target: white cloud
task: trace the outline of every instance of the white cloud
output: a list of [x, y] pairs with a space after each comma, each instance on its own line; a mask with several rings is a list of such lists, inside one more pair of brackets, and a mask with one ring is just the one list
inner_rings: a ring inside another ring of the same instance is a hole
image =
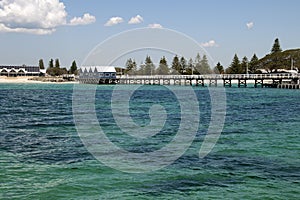
[[[56, 31], [56, 28], [60, 26], [67, 25], [67, 17], [68, 13], [66, 12], [64, 3], [59, 0], [0, 0], [0, 32], [7, 32], [26, 33], [43, 35], [46, 34], [50, 34]], [[94, 17], [86, 13], [82, 18], [78, 17], [73, 18], [70, 23], [72, 25], [81, 25], [91, 23], [95, 21]]]
[[49, 29], [33, 28], [30, 29], [26, 28], [10, 28], [6, 26], [5, 25], [0, 23], [0, 32], [9, 32], [22, 33], [26, 33], [40, 35], [50, 34], [56, 31], [54, 30], [56, 29]]
[[109, 19], [105, 24], [105, 26], [111, 26], [119, 24], [123, 22], [124, 22], [123, 18], [119, 17], [113, 17]]
[[218, 47], [219, 45], [213, 40], [211, 40], [207, 42], [200, 44], [204, 47]]
[[0, 32], [21, 32], [37, 34], [48, 34], [53, 32], [57, 26], [66, 25], [66, 20], [67, 12], [65, 11], [65, 7], [63, 3], [59, 2], [59, 0], [4, 0], [0, 2]]
[[151, 28], [162, 28], [164, 27], [160, 24], [156, 23], [152, 24], [149, 24], [148, 27]]
[[141, 15], [136, 15], [138, 16], [133, 17], [129, 20], [128, 24], [138, 24], [143, 22], [143, 17], [139, 16]]
[[70, 25], [85, 25], [90, 24], [95, 22], [96, 20], [95, 16], [90, 15], [89, 13], [86, 13], [82, 16], [84, 17], [74, 17], [74, 18], [70, 20]]
[[252, 29], [254, 25], [254, 22], [249, 22], [247, 23], [246, 24], [246, 25], [248, 29]]

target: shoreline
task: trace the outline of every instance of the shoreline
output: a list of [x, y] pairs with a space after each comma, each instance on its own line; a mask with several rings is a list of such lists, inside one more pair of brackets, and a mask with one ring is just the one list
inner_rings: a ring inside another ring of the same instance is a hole
[[31, 77], [33, 76], [27, 77], [12, 77], [0, 76], [0, 84], [5, 84], [9, 83], [16, 84], [22, 83], [27, 84], [25, 83], [36, 84], [34, 83], [39, 84], [76, 84], [80, 82], [74, 81], [57, 82], [47, 81], [31, 80], [29, 80], [37, 77]]

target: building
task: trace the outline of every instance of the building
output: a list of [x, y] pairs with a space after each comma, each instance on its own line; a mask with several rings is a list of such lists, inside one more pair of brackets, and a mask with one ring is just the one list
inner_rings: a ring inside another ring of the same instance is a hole
[[79, 71], [79, 82], [83, 83], [94, 84], [112, 84], [116, 83], [117, 79], [116, 72], [116, 68], [113, 66], [89, 66], [85, 67], [81, 67]]
[[46, 74], [46, 70], [42, 70], [38, 67], [40, 66], [29, 66], [23, 65], [21, 66], [0, 66], [0, 76], [14, 77], [21, 76], [39, 76], [44, 75]]

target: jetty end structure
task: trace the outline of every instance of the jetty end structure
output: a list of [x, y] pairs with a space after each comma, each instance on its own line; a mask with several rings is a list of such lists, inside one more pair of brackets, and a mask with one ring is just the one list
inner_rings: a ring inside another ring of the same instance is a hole
[[115, 84], [117, 83], [119, 79], [117, 77], [116, 68], [113, 66], [84, 66], [86, 67], [81, 67], [79, 70], [79, 81], [80, 83], [91, 84]]
[[300, 74], [295, 73], [261, 74], [217, 74], [195, 75], [154, 75], [150, 76], [142, 75], [117, 75], [115, 67], [111, 66], [97, 66], [93, 67], [82, 67], [79, 71], [79, 82], [87, 84], [129, 84], [152, 85], [180, 85], [209, 86], [217, 86], [232, 87], [233, 85], [237, 85], [237, 87], [247, 87], [251, 83], [255, 88], [258, 87], [287, 88], [294, 89], [300, 89]]
[[21, 76], [44, 76], [46, 73], [46, 69], [40, 69], [40, 67], [38, 66], [29, 66], [24, 65], [20, 66], [0, 66], [0, 76], [14, 77]]

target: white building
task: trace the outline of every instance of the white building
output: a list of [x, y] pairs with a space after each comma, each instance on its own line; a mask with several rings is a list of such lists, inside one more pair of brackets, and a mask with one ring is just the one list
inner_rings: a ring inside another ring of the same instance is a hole
[[87, 66], [85, 67], [81, 67], [79, 70], [79, 81], [82, 83], [101, 84], [109, 84], [116, 83], [117, 78], [116, 75], [116, 70], [114, 66]]
[[47, 70], [42, 70], [38, 67], [40, 66], [29, 66], [24, 65], [20, 66], [0, 66], [0, 76], [7, 76], [11, 77], [22, 76], [36, 76], [45, 75], [46, 71]]

